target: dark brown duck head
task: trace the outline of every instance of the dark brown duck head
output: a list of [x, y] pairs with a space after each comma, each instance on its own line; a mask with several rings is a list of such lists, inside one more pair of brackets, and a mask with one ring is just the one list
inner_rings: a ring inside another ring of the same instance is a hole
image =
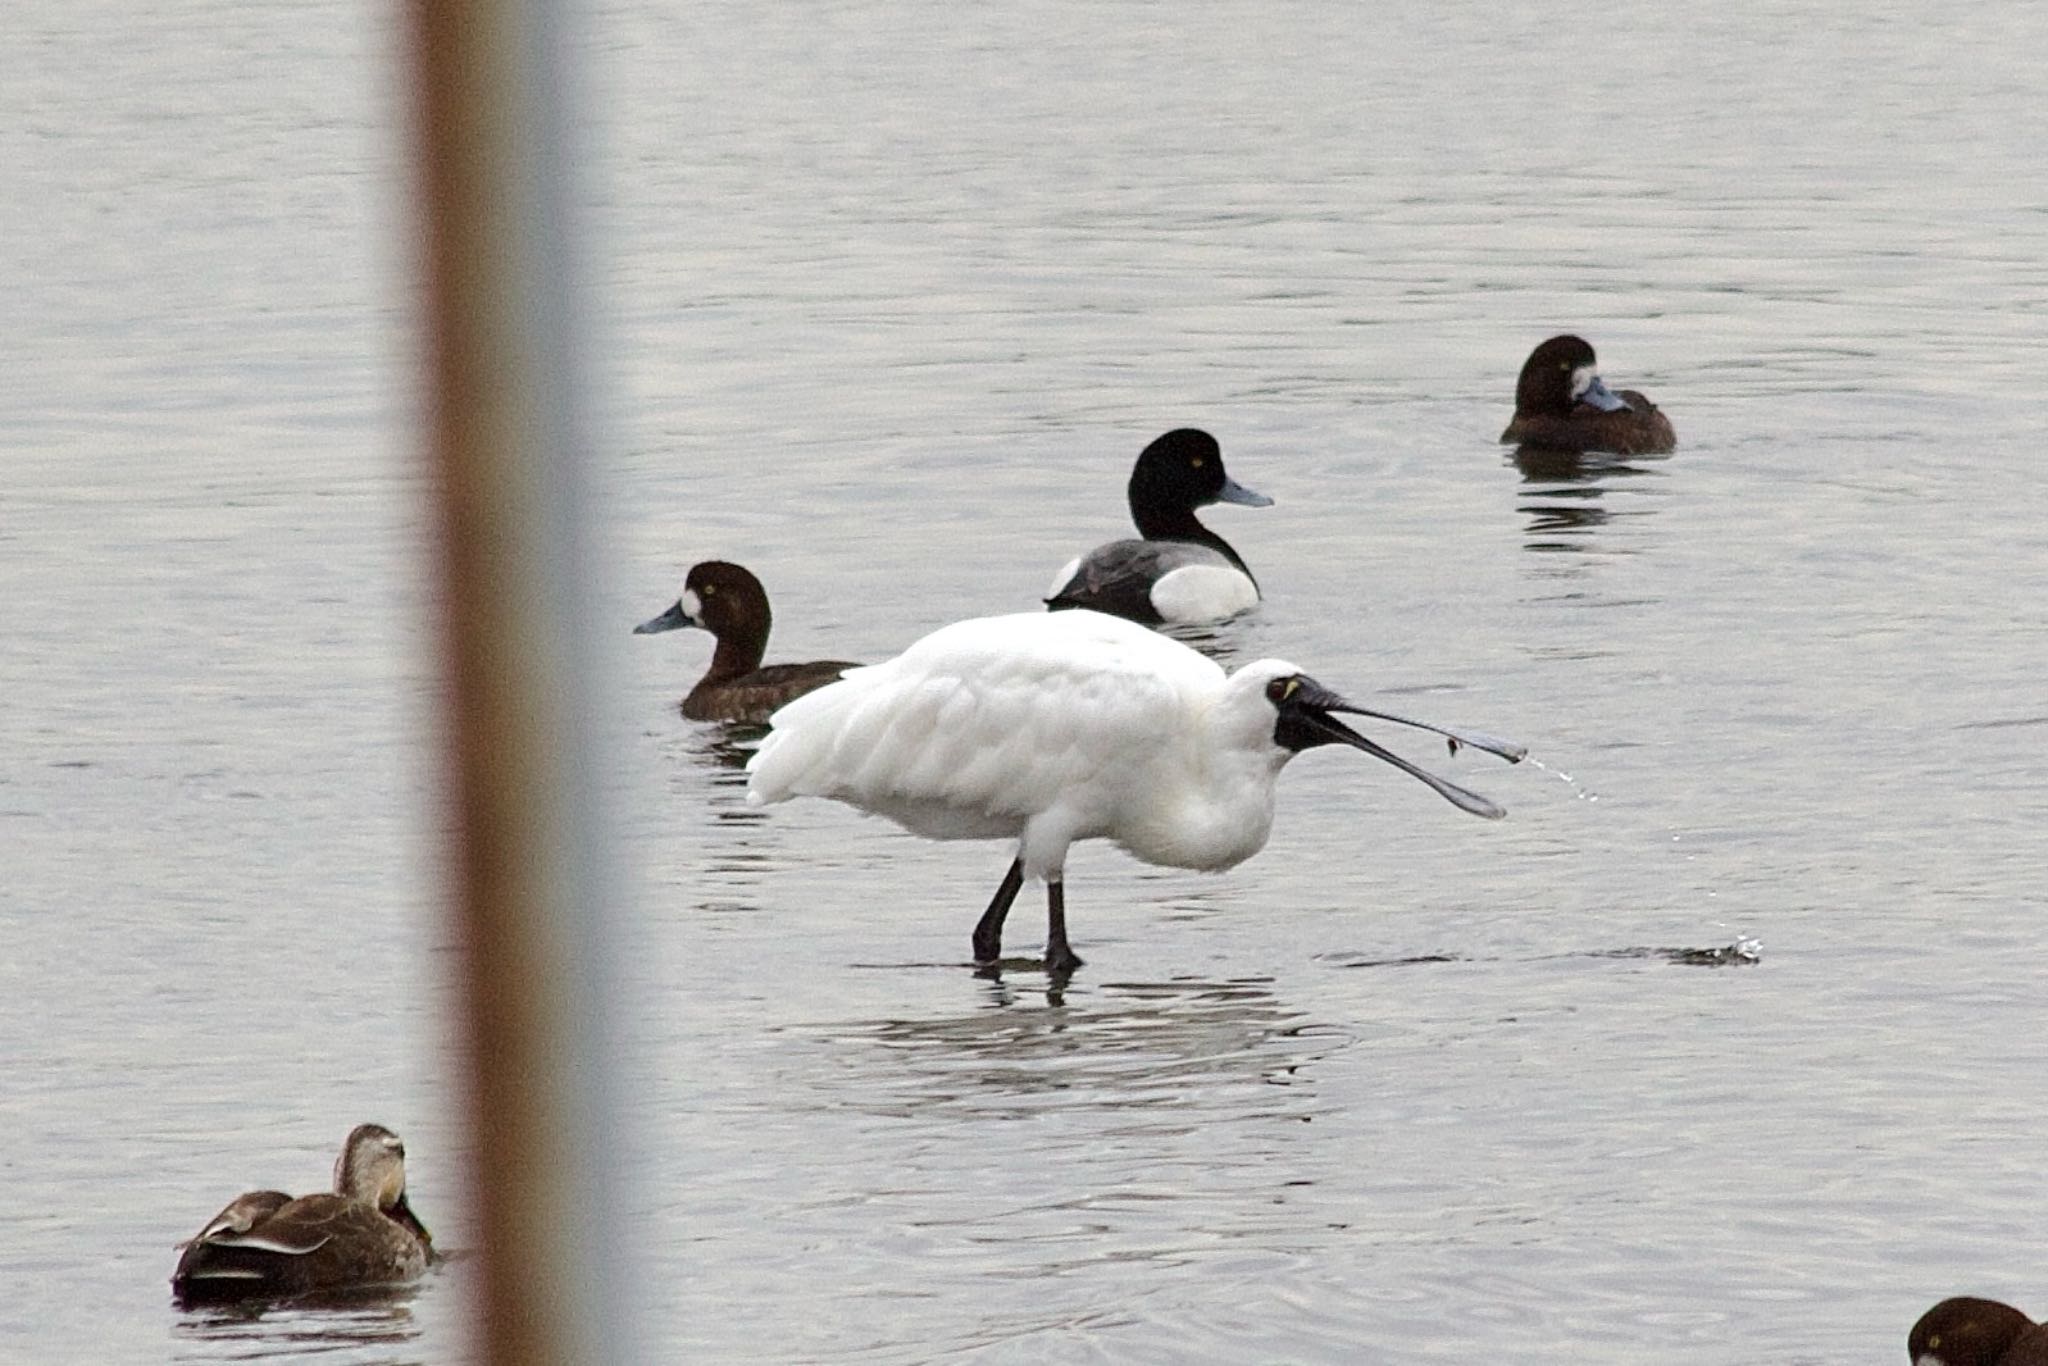
[[1580, 337], [1568, 334], [1553, 337], [1540, 344], [1528, 357], [1517, 380], [1516, 414], [1568, 414], [1581, 402], [1603, 413], [1627, 409], [1629, 405], [1610, 391], [1598, 373], [1597, 356], [1592, 346]]
[[635, 634], [650, 634], [688, 627], [709, 631], [718, 643], [713, 670], [723, 677], [744, 674], [760, 666], [773, 622], [767, 594], [757, 577], [744, 567], [724, 561], [704, 561], [690, 568], [680, 598], [663, 613], [635, 627]]
[[710, 631], [716, 642], [712, 663], [681, 704], [682, 714], [688, 719], [763, 725], [776, 709], [796, 697], [836, 680], [845, 669], [856, 666], [844, 660], [762, 666], [772, 621], [768, 597], [759, 579], [744, 567], [725, 561], [704, 561], [691, 567], [678, 600], [665, 612], [635, 627], [635, 634], [651, 634], [689, 627]]

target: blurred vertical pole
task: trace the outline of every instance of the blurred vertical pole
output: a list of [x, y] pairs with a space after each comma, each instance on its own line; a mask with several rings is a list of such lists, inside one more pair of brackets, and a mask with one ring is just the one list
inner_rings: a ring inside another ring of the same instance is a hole
[[581, 466], [588, 446], [579, 345], [582, 291], [570, 222], [575, 216], [574, 58], [558, 0], [410, 0], [409, 11], [434, 490], [442, 582], [440, 618], [459, 847], [455, 888], [481, 1264], [481, 1337], [490, 1363], [610, 1364], [627, 1360], [634, 1345], [620, 1278], [626, 1262], [615, 1208], [619, 1154], [608, 1013], [612, 992], [605, 920], [613, 900], [595, 755], [599, 663], [586, 592], [594, 582]]

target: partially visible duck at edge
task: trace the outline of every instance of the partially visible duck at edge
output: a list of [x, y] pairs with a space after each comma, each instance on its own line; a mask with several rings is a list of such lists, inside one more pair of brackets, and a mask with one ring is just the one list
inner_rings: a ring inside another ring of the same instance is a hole
[[743, 566], [721, 561], [704, 561], [690, 568], [680, 598], [666, 612], [635, 627], [636, 634], [652, 634], [691, 626], [711, 633], [717, 643], [709, 669], [681, 701], [681, 714], [689, 720], [762, 725], [785, 703], [838, 679], [845, 670], [859, 666], [843, 660], [761, 666], [773, 620], [767, 595], [759, 580]]
[[1642, 393], [1634, 390], [1610, 391], [1600, 377], [1594, 347], [1576, 335], [1559, 335], [1543, 342], [1528, 357], [1517, 380], [1515, 416], [1500, 438], [1501, 442], [1555, 451], [1608, 453], [1621, 455], [1664, 454], [1675, 450], [1676, 436], [1670, 420]]
[[1142, 539], [1117, 540], [1100, 546], [1062, 568], [1044, 598], [1049, 609], [1089, 608], [1147, 625], [1215, 622], [1251, 609], [1260, 599], [1259, 589], [1244, 561], [1228, 543], [1196, 519], [1195, 510], [1221, 501], [1252, 507], [1270, 506], [1272, 500], [1237, 483], [1226, 473], [1218, 442], [1205, 431], [1185, 427], [1165, 433], [1141, 451], [1128, 484], [1129, 509]]
[[2048, 1325], [2035, 1323], [2019, 1310], [1998, 1301], [1969, 1297], [1954, 1297], [1938, 1303], [1918, 1320], [1909, 1334], [1908, 1353], [1913, 1366], [2048, 1366]]
[[276, 1190], [251, 1191], [235, 1198], [185, 1244], [171, 1281], [176, 1299], [186, 1305], [275, 1298], [401, 1283], [419, 1277], [433, 1257], [431, 1235], [411, 1209], [406, 1196], [403, 1145], [395, 1134], [380, 1125], [362, 1124], [350, 1132], [336, 1165], [333, 1190], [295, 1198]]

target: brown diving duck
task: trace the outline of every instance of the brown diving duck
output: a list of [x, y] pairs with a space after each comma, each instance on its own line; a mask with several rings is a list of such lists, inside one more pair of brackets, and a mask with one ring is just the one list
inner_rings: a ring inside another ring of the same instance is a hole
[[1559, 335], [1543, 342], [1530, 354], [1518, 377], [1515, 413], [1500, 442], [1564, 452], [1597, 452], [1621, 455], [1668, 454], [1676, 448], [1675, 432], [1669, 419], [1639, 390], [1610, 391], [1599, 376], [1595, 351], [1589, 343], [1574, 335]]
[[703, 561], [690, 568], [680, 598], [666, 612], [635, 627], [635, 634], [651, 634], [690, 626], [711, 632], [717, 643], [709, 669], [680, 703], [685, 719], [764, 726], [775, 711], [793, 699], [837, 680], [845, 670], [859, 666], [843, 660], [761, 666], [772, 622], [768, 597], [758, 578], [742, 566], [722, 561]]
[[2037, 1324], [2020, 1311], [2004, 1303], [1972, 1297], [1954, 1297], [1938, 1303], [1919, 1319], [1909, 1334], [1908, 1354], [1915, 1366], [2048, 1366], [2048, 1325]]
[[333, 1191], [293, 1198], [273, 1189], [239, 1195], [185, 1244], [171, 1281], [175, 1297], [184, 1305], [276, 1298], [403, 1282], [419, 1277], [433, 1256], [430, 1234], [410, 1208], [405, 1191], [404, 1147], [394, 1132], [375, 1124], [362, 1124], [350, 1133], [335, 1167]]

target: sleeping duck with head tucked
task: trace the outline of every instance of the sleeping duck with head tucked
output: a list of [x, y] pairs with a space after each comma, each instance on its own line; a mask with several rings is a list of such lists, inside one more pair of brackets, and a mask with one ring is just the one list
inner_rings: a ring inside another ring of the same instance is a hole
[[419, 1277], [433, 1257], [431, 1236], [406, 1201], [404, 1148], [397, 1135], [378, 1124], [362, 1124], [350, 1132], [335, 1168], [333, 1190], [295, 1198], [271, 1189], [240, 1194], [185, 1243], [171, 1282], [176, 1299], [184, 1305], [271, 1299], [400, 1283]]
[[1675, 449], [1676, 439], [1672, 423], [1644, 394], [1635, 390], [1611, 391], [1601, 379], [1593, 346], [1576, 335], [1550, 337], [1531, 353], [1519, 374], [1514, 417], [1500, 439], [1503, 443], [1560, 452], [1629, 455], [1666, 454]]

